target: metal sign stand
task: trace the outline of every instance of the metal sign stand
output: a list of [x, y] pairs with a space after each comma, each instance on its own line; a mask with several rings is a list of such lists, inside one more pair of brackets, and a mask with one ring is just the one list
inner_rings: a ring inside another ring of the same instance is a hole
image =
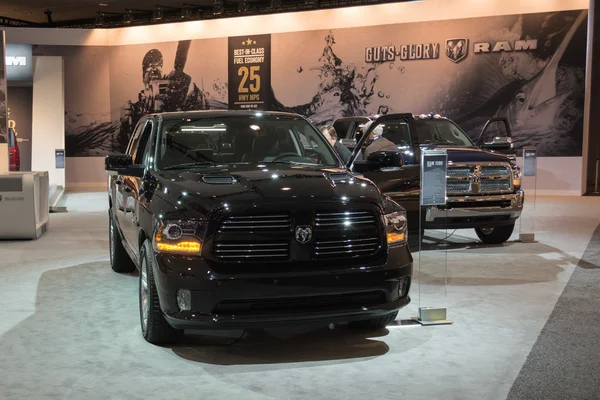
[[[428, 206], [433, 207], [446, 205], [446, 187], [448, 158], [446, 150], [423, 150], [421, 157], [421, 189], [419, 213], [419, 226], [422, 222], [422, 210], [423, 206]], [[418, 279], [419, 295], [419, 299], [418, 316], [411, 318], [423, 326], [452, 324], [453, 322], [447, 319], [447, 307], [427, 307], [421, 306], [421, 301], [422, 293], [421, 288], [422, 274], [421, 270], [422, 262], [422, 238], [420, 233], [419, 242], [419, 275]], [[446, 252], [446, 270], [444, 274], [444, 301], [447, 297], [447, 249]], [[420, 228], [420, 232], [424, 231]]]

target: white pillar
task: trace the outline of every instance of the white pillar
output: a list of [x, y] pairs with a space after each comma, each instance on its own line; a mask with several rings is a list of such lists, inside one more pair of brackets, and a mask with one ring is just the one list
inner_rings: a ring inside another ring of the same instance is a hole
[[65, 150], [65, 119], [64, 96], [64, 77], [63, 58], [54, 56], [50, 57], [34, 57], [33, 88], [32, 117], [32, 171], [48, 171], [50, 188], [65, 187], [65, 169], [56, 169], [55, 150]]

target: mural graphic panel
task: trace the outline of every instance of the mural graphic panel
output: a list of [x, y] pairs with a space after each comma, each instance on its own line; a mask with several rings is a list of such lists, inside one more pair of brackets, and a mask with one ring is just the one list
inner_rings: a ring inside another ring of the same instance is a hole
[[485, 122], [492, 117], [505, 116], [510, 122], [516, 147], [537, 145], [539, 156], [581, 156], [582, 149], [587, 17], [587, 10], [503, 16], [320, 31], [313, 31], [100, 48], [36, 47], [36, 54], [64, 55], [67, 76], [66, 91], [67, 156], [102, 156], [108, 152], [124, 150], [133, 128], [142, 115], [153, 112], [216, 109], [261, 109], [298, 112], [318, 123], [329, 123], [341, 116], [384, 114], [396, 112], [439, 113], [453, 119], [473, 138], [477, 138]]

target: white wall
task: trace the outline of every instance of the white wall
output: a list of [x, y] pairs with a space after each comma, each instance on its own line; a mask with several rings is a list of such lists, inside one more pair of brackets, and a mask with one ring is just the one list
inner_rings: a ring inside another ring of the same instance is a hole
[[9, 153], [8, 144], [6, 143], [1, 143], [0, 146], [0, 173], [5, 173], [9, 171], [10, 166], [9, 157]]
[[68, 157], [66, 160], [66, 179], [67, 189], [107, 189], [108, 175], [104, 168], [105, 157]]
[[56, 169], [55, 154], [55, 149], [65, 149], [65, 123], [63, 57], [34, 57], [32, 117], [32, 171], [49, 171], [49, 186], [65, 186], [65, 169]]
[[[542, 157], [537, 159], [537, 174], [535, 180], [531, 177], [523, 177], [523, 189], [527, 192], [534, 190], [540, 195], [556, 195], [579, 196], [582, 194], [581, 189], [581, 182], [583, 170], [582, 157]], [[522, 157], [518, 157], [517, 164], [522, 167]]]

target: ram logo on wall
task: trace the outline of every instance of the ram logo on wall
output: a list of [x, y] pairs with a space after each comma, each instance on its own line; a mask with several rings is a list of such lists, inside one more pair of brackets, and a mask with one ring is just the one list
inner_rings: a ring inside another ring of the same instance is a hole
[[[75, 48], [68, 46], [36, 47], [35, 54], [64, 55], [67, 76], [74, 77], [66, 81], [66, 156], [102, 156], [111, 151], [123, 150], [135, 124], [142, 115], [151, 112], [202, 109], [240, 108], [245, 101], [258, 103], [261, 109], [298, 112], [320, 125], [344, 116], [399, 112], [440, 113], [453, 119], [475, 139], [488, 118], [505, 115], [510, 121], [515, 144], [519, 147], [536, 144], [540, 156], [582, 156], [587, 11], [581, 10], [355, 28], [274, 34], [262, 39], [267, 46], [243, 43], [241, 38], [223, 38], [99, 48]], [[242, 51], [250, 50], [247, 76], [239, 74]], [[254, 47], [268, 49], [268, 63], [256, 61], [263, 55], [251, 53]], [[259, 89], [254, 80], [258, 77], [262, 84]], [[238, 79], [232, 81], [232, 67]], [[228, 104], [233, 97], [239, 104]]]

